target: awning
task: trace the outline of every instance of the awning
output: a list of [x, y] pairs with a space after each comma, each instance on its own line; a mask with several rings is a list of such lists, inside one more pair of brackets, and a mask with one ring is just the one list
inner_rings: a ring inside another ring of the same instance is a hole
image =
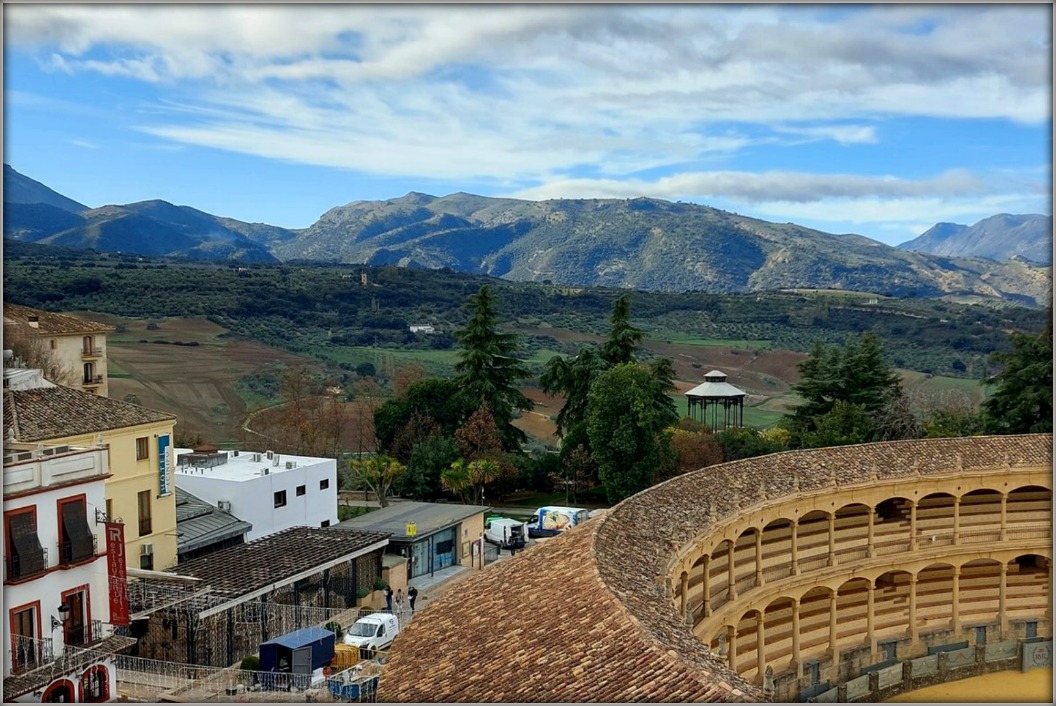
[[13, 577], [29, 576], [41, 573], [46, 569], [46, 562], [44, 552], [41, 546], [32, 514], [27, 511], [9, 516], [9, 524], [14, 553], [11, 566]]
[[88, 524], [85, 509], [84, 502], [69, 502], [62, 505], [63, 530], [65, 535], [64, 541], [68, 543], [68, 549], [65, 553], [65, 559], [73, 562], [77, 562], [94, 556], [95, 551], [94, 536]]

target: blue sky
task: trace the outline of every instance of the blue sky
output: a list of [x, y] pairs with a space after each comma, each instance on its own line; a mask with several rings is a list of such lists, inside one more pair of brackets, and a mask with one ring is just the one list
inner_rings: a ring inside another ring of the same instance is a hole
[[302, 229], [330, 208], [356, 200], [394, 198], [413, 191], [442, 195], [458, 191], [530, 199], [646, 196], [706, 204], [764, 219], [868, 236], [889, 244], [905, 242], [940, 220], [970, 224], [995, 213], [1051, 213], [1052, 5], [723, 6], [719, 5], [296, 6], [288, 5], [8, 5], [4, 9], [4, 161], [20, 172], [90, 207], [158, 198], [236, 219]]

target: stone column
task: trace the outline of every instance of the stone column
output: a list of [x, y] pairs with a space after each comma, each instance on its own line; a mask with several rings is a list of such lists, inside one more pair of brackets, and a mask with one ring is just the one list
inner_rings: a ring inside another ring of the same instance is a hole
[[735, 569], [735, 540], [726, 540], [729, 542], [728, 561], [728, 592], [729, 600], [732, 601], [737, 598]]
[[737, 657], [737, 627], [733, 625], [729, 625], [727, 627], [728, 641], [728, 650], [729, 666], [732, 671], [736, 672], [737, 667], [736, 663]]
[[802, 665], [800, 657], [800, 599], [793, 600], [792, 624], [792, 655], [793, 663], [797, 673], [797, 677], [802, 677]]
[[834, 664], [838, 664], [837, 627], [837, 594], [834, 590], [830, 596], [829, 608], [830, 612], [829, 619], [829, 652]]
[[909, 583], [910, 587], [909, 602], [909, 631], [911, 640], [911, 644], [916, 645], [919, 640], [916, 616], [916, 604], [917, 600], [916, 591], [918, 580], [917, 574], [911, 574]]
[[791, 559], [793, 567], [792, 575], [799, 575], [800, 571], [798, 560], [798, 518], [792, 518], [791, 537]]
[[710, 605], [710, 553], [703, 556], [702, 569], [703, 569], [702, 584], [703, 608], [702, 614], [702, 618], [706, 618], [710, 616], [711, 612]]
[[827, 566], [835, 566], [835, 512], [829, 514], [828, 521], [828, 551]]
[[952, 627], [955, 641], [961, 633], [961, 624], [959, 610], [959, 582], [961, 571], [961, 567], [953, 567], [952, 590], [951, 594], [953, 615], [952, 622]]
[[1007, 493], [1002, 492], [1001, 496], [1000, 513], [1000, 541], [1005, 541], [1007, 536]]
[[764, 671], [766, 666], [765, 657], [765, 616], [764, 612], [761, 608], [758, 612], [756, 631], [757, 649], [757, 679], [759, 684], [763, 684]]
[[867, 595], [867, 621], [866, 625], [867, 635], [867, 639], [869, 646], [871, 662], [875, 661], [877, 646], [875, 636], [875, 608], [874, 585], [873, 580], [869, 580]]
[[681, 575], [680, 586], [681, 593], [680, 604], [680, 610], [683, 620], [685, 620], [689, 609], [688, 592], [689, 577], [688, 572], [683, 571]]
[[755, 577], [757, 586], [763, 586], [764, 581], [763, 576], [762, 545], [762, 529], [756, 531], [755, 552], [755, 558], [756, 568]]
[[999, 601], [999, 619], [1001, 639], [1004, 639], [1008, 633], [1008, 627], [1006, 605], [1007, 581], [1007, 565], [1003, 561], [1000, 566]]
[[867, 528], [868, 548], [868, 558], [872, 559], [875, 555], [874, 540], [875, 513], [875, 509], [870, 505], [868, 513], [868, 524]]
[[960, 497], [956, 496], [954, 499], [954, 519], [953, 530], [954, 534], [953, 541], [954, 545], [960, 545]]
[[911, 500], [910, 529], [910, 547], [911, 551], [915, 551], [917, 548], [917, 504], [916, 500]]

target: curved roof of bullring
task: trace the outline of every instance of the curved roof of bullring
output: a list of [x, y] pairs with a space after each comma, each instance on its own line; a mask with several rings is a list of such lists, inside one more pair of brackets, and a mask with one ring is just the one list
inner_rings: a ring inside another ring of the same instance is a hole
[[960, 469], [1052, 465], [1052, 434], [903, 441], [788, 452], [706, 468], [671, 479], [623, 501], [607, 513], [466, 579], [439, 597], [398, 635], [379, 685], [379, 700], [407, 702], [616, 702], [765, 701], [760, 689], [731, 672], [683, 622], [664, 593], [667, 566], [676, 551], [699, 535], [701, 528], [734, 515], [759, 501], [804, 492], [824, 490], [833, 484], [925, 476]]

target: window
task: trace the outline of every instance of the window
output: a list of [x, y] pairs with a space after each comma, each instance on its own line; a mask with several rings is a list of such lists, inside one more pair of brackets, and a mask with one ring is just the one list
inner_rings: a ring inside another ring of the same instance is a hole
[[137, 460], [147, 459], [149, 456], [149, 441], [148, 437], [140, 437], [136, 439], [136, 456]]
[[305, 485], [301, 485], [296, 487], [296, 496], [304, 496], [306, 493], [306, 487]]
[[153, 554], [141, 554], [140, 559], [140, 568], [147, 570], [153, 570], [154, 566], [153, 558]]
[[[325, 520], [321, 522], [320, 527], [322, 528], [326, 528], [330, 526], [330, 522], [329, 520]], [[1036, 628], [1036, 623], [1035, 626]]]
[[57, 340], [55, 339], [51, 339], [50, 342], [50, 348], [53, 350], [57, 349]]
[[151, 490], [146, 490], [138, 493], [138, 508], [139, 530], [139, 536], [141, 537], [152, 533], [151, 498]]
[[83, 384], [89, 384], [94, 381], [94, 367], [92, 363], [85, 363], [83, 366]]
[[31, 577], [42, 574], [47, 567], [46, 552], [41, 546], [37, 532], [35, 507], [29, 507], [5, 514], [5, 532], [6, 540], [5, 561], [5, 580], [14, 580]]
[[95, 537], [87, 521], [85, 496], [75, 498], [69, 498], [58, 501], [60, 533], [59, 540], [59, 565], [75, 564], [95, 556]]
[[42, 643], [38, 641], [36, 612], [40, 603], [20, 609], [12, 609], [11, 616], [13, 671], [17, 673], [34, 667], [44, 661], [44, 656], [41, 652]]
[[70, 613], [64, 624], [64, 642], [68, 645], [82, 646], [90, 644], [92, 637], [89, 628], [91, 624], [89, 612], [90, 606], [88, 592], [88, 586], [82, 586], [62, 594], [62, 602], [70, 608]]
[[274, 493], [274, 507], [278, 508], [286, 506], [287, 500], [286, 491], [278, 491]]
[[93, 340], [91, 336], [85, 336], [82, 340], [82, 349], [84, 353], [89, 354], [93, 353]]
[[329, 488], [329, 480], [328, 478], [326, 479], [322, 479], [319, 484], [320, 490], [325, 490]]

